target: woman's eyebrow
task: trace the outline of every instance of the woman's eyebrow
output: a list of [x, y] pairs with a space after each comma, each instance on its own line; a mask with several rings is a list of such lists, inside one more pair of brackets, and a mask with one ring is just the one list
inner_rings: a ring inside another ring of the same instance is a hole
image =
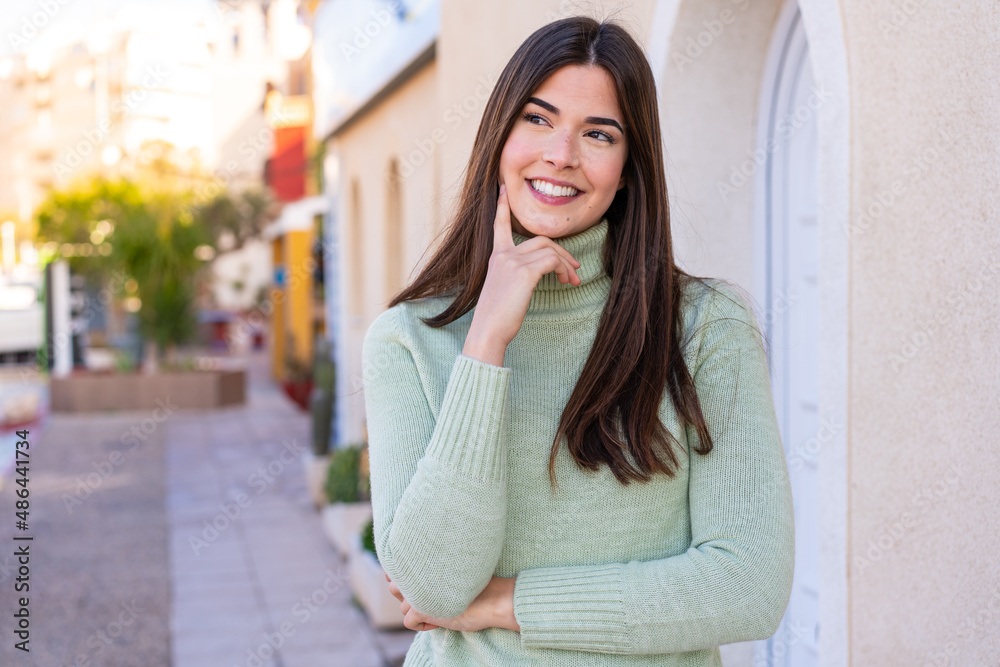
[[[593, 116], [589, 116], [584, 119], [584, 123], [613, 126], [624, 134], [624, 132], [620, 124], [615, 119]], [[560, 113], [559, 109], [553, 105], [545, 101], [535, 97], [530, 97], [527, 101], [538, 105], [556, 115]]]

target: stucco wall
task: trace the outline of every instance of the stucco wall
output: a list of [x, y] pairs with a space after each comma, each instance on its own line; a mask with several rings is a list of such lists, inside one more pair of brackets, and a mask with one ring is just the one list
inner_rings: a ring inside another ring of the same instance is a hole
[[715, 0], [681, 3], [661, 71], [660, 102], [661, 126], [664, 139], [673, 236], [677, 261], [685, 269], [696, 274], [729, 279], [750, 290], [753, 280], [753, 226], [754, 174], [738, 187], [720, 190], [720, 184], [729, 184], [732, 173], [751, 157], [756, 147], [758, 100], [767, 48], [781, 2], [748, 2], [744, 0]]
[[[341, 367], [337, 373], [346, 372], [346, 395], [340, 398], [346, 419], [344, 437], [350, 442], [363, 438], [364, 409], [362, 387], [361, 349], [365, 332], [373, 319], [385, 309], [390, 286], [386, 285], [386, 214], [388, 181], [386, 177], [391, 159], [396, 158], [400, 166], [402, 253], [404, 260], [403, 276], [409, 276], [420, 261], [424, 249], [431, 243], [438, 215], [438, 181], [434, 165], [435, 150], [427, 146], [441, 122], [437, 91], [437, 63], [431, 63], [418, 72], [362, 118], [332, 139], [328, 148], [339, 156], [339, 184], [335, 199], [340, 230], [342, 267], [340, 275], [350, 280], [357, 262], [364, 280], [360, 284], [347, 282], [345, 290], [358, 292], [359, 312], [351, 312], [352, 298], [346, 298], [343, 328], [344, 349], [340, 351]], [[360, 226], [353, 228], [352, 184], [356, 182], [360, 193], [362, 216]], [[361, 255], [351, 254], [352, 234], [360, 234]]]
[[994, 1], [870, 3], [850, 0], [843, 2], [848, 53], [851, 108], [850, 358], [849, 363], [849, 604], [852, 665], [995, 665], [1000, 648], [1000, 523], [995, 516], [1000, 465], [1000, 239], [1000, 8]]

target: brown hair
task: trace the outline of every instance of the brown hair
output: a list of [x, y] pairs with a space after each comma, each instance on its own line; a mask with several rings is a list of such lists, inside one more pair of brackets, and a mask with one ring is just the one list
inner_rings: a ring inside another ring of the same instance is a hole
[[[623, 485], [633, 479], [646, 482], [658, 471], [672, 477], [680, 465], [672, 444], [683, 449], [657, 416], [665, 387], [684, 426], [693, 426], [699, 439], [695, 451], [704, 456], [714, 447], [682, 351], [681, 293], [685, 282], [698, 279], [677, 268], [673, 259], [668, 205], [654, 77], [642, 49], [622, 26], [581, 16], [557, 20], [537, 30], [517, 50], [501, 74], [488, 101], [472, 149], [457, 210], [444, 240], [419, 275], [390, 301], [389, 308], [407, 300], [454, 294], [453, 302], [439, 315], [421, 319], [427, 325], [441, 328], [474, 308], [487, 275], [497, 203], [500, 156], [510, 130], [527, 100], [547, 78], [565, 65], [602, 66], [614, 79], [629, 149], [623, 172], [627, 185], [619, 190], [605, 215], [610, 226], [602, 260], [612, 283], [590, 353], [560, 419], [550, 455], [549, 482], [555, 484], [554, 464], [561, 436], [566, 435], [569, 451], [579, 466], [595, 471], [604, 462]], [[614, 426], [617, 418], [623, 426], [620, 431]]]

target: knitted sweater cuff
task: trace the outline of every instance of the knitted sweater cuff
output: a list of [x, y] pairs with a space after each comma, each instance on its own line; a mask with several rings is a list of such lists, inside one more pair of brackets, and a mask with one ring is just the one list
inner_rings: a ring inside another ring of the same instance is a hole
[[506, 440], [509, 412], [508, 394], [512, 372], [510, 368], [494, 366], [460, 354], [454, 362], [434, 433], [425, 453], [428, 457], [479, 480], [494, 482], [506, 481], [507, 476]]
[[534, 568], [521, 571], [517, 576], [514, 595], [514, 615], [520, 627], [522, 647], [547, 648], [626, 654], [633, 651], [628, 631], [628, 622], [625, 608], [621, 564], [611, 564], [604, 566]]

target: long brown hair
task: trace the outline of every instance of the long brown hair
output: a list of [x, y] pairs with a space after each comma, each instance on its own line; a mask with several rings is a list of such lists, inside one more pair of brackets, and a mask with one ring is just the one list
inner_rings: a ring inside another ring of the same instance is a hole
[[714, 447], [682, 351], [681, 293], [686, 280], [700, 280], [676, 267], [673, 259], [668, 205], [654, 77], [642, 49], [623, 27], [581, 16], [557, 20], [537, 30], [517, 50], [501, 74], [488, 101], [472, 149], [457, 211], [442, 243], [419, 275], [390, 301], [389, 308], [407, 300], [446, 295], [456, 297], [439, 315], [421, 319], [427, 326], [442, 327], [467, 313], [476, 305], [487, 274], [497, 205], [500, 156], [510, 130], [527, 100], [550, 75], [568, 64], [603, 67], [614, 79], [629, 149], [623, 172], [627, 185], [618, 191], [606, 214], [609, 230], [602, 260], [612, 283], [590, 353], [560, 419], [550, 455], [549, 482], [556, 485], [554, 465], [561, 437], [566, 435], [569, 451], [579, 466], [595, 471], [604, 462], [623, 485], [634, 479], [645, 483], [657, 471], [672, 477], [680, 466], [674, 447], [684, 448], [657, 417], [665, 386], [684, 426], [693, 426], [699, 439], [694, 451], [704, 455]]

